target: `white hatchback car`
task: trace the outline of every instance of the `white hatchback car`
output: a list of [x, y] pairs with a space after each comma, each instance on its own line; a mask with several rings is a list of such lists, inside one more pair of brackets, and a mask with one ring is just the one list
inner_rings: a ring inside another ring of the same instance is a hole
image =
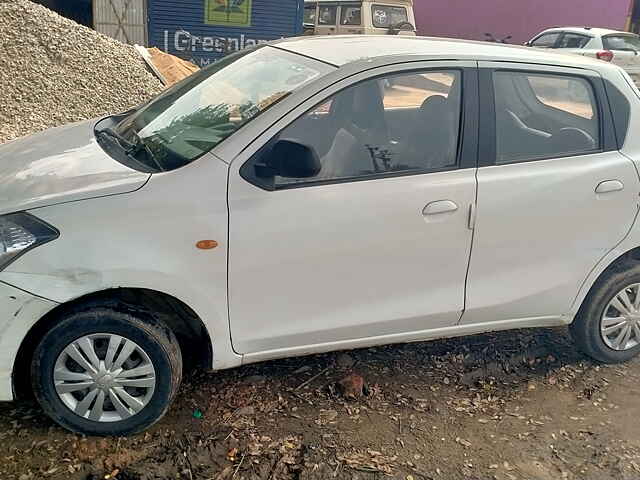
[[51, 130], [0, 146], [0, 400], [10, 400], [29, 382], [44, 410], [63, 427], [86, 434], [117, 435], [141, 431], [163, 416], [177, 391], [184, 364], [221, 369], [288, 356], [518, 328], [570, 325], [578, 346], [602, 362], [623, 362], [640, 353], [640, 226], [637, 222], [640, 198], [640, 138], [629, 133], [640, 130], [640, 95], [624, 72], [613, 64], [519, 47], [412, 37], [351, 36], [290, 39], [237, 53], [197, 73], [134, 111]]
[[626, 70], [636, 83], [640, 82], [640, 38], [637, 34], [600, 28], [578, 27], [551, 28], [542, 32], [524, 45], [540, 48], [558, 49], [564, 52], [587, 56], [616, 64]]

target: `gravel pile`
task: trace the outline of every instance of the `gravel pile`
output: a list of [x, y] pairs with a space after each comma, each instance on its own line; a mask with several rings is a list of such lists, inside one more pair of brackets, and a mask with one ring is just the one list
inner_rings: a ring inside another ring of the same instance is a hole
[[107, 113], [116, 113], [142, 103], [162, 90], [162, 84], [148, 69], [133, 47], [121, 43], [58, 15], [46, 8], [27, 0], [0, 0], [0, 143], [51, 127], [98, 116]]

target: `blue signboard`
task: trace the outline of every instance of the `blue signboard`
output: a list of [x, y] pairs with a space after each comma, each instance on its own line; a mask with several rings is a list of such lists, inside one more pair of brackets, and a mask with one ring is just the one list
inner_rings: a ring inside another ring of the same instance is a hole
[[209, 64], [229, 53], [279, 38], [295, 36], [302, 33], [304, 0], [148, 0], [148, 29], [149, 45], [190, 61], [201, 67]]

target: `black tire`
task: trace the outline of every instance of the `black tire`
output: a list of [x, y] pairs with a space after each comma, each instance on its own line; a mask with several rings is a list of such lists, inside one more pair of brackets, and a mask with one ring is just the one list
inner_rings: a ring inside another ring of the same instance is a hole
[[627, 287], [636, 284], [640, 284], [640, 263], [628, 261], [618, 264], [605, 271], [592, 287], [570, 327], [570, 331], [577, 345], [584, 353], [598, 361], [609, 364], [616, 364], [626, 362], [640, 354], [640, 344], [627, 350], [616, 350], [608, 346], [602, 336], [600, 326], [604, 311], [613, 297]]
[[[33, 357], [31, 369], [33, 390], [36, 397], [45, 412], [57, 423], [67, 429], [80, 434], [96, 436], [117, 436], [133, 434], [145, 430], [163, 417], [172, 403], [181, 381], [182, 371], [182, 357], [178, 343], [172, 331], [145, 312], [132, 311], [122, 312], [109, 308], [98, 307], [89, 310], [72, 313], [48, 331], [36, 349]], [[54, 384], [54, 367], [59, 356], [66, 347], [78, 339], [90, 334], [107, 334], [118, 335], [134, 342], [144, 350], [155, 371], [155, 387], [146, 405], [137, 413], [120, 421], [104, 422], [90, 420], [75, 413], [61, 399]]]

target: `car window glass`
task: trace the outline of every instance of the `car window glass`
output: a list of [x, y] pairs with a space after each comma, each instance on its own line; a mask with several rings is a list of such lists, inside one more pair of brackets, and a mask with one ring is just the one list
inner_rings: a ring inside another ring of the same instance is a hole
[[276, 188], [298, 183], [366, 178], [392, 173], [419, 173], [439, 171], [456, 168], [461, 107], [461, 72], [452, 70], [394, 75], [367, 81], [342, 91], [311, 110], [280, 133], [280, 138], [291, 139], [312, 147], [320, 159], [322, 169], [316, 177], [304, 180], [276, 177]]
[[530, 44], [535, 47], [546, 48], [553, 48], [560, 35], [560, 32], [554, 32], [552, 33], [544, 34], [539, 37]]
[[316, 6], [314, 5], [312, 6], [306, 6], [304, 10], [304, 23], [315, 24], [316, 18]]
[[116, 132], [139, 147], [138, 160], [166, 171], [172, 170], [188, 164], [213, 148], [291, 93], [333, 70], [329, 65], [290, 52], [267, 46], [252, 48], [230, 55], [199, 71], [171, 87], [149, 102], [125, 117], [116, 127]]
[[343, 5], [341, 8], [341, 25], [353, 26], [357, 26], [361, 25], [361, 6], [347, 6]]
[[558, 44], [557, 48], [565, 48], [580, 49], [584, 47], [590, 41], [590, 37], [583, 35], [572, 33], [565, 33]]
[[372, 18], [374, 27], [379, 28], [388, 28], [408, 21], [407, 11], [405, 7], [401, 7], [378, 5], [372, 5]]
[[527, 77], [528, 82], [537, 98], [541, 102], [546, 105], [588, 119], [592, 119], [595, 113], [593, 99], [590, 85], [584, 80], [573, 77], [553, 77], [540, 75], [536, 76], [532, 75]]
[[545, 158], [561, 157], [596, 151], [600, 146], [598, 110], [592, 86], [586, 79], [574, 76], [517, 72], [496, 72], [494, 76], [496, 119], [496, 134], [497, 164], [503, 164]]
[[611, 35], [603, 37], [603, 44], [605, 49], [610, 50], [619, 50], [636, 51], [640, 51], [640, 37], [633, 35], [622, 35], [616, 36]]
[[337, 15], [337, 6], [320, 6], [318, 13], [318, 25], [336, 25]]

